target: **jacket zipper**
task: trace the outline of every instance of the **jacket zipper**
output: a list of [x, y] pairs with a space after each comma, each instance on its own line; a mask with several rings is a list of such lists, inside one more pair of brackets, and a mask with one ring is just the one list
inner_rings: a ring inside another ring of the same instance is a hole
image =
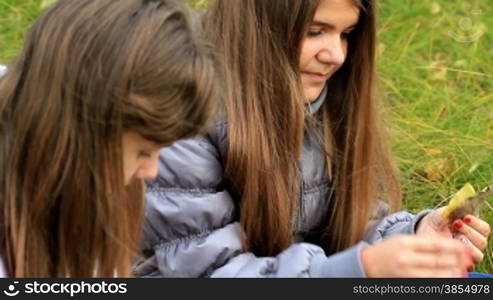
[[301, 228], [304, 220], [304, 203], [303, 199], [304, 191], [304, 185], [303, 178], [301, 172], [300, 173], [299, 193], [298, 203], [298, 207], [297, 218], [296, 223], [295, 234], [301, 232]]

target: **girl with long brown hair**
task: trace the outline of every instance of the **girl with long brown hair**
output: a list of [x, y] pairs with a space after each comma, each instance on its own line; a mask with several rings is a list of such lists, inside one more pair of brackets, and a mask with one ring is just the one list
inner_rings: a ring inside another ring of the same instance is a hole
[[130, 277], [132, 265], [138, 254], [138, 244], [144, 213], [144, 180], [156, 177], [159, 148], [200, 133], [213, 116], [219, 92], [217, 63], [210, 46], [199, 36], [183, 6], [172, 0], [59, 0], [42, 14], [32, 27], [21, 53], [0, 81], [0, 165], [1, 257], [6, 269], [3, 275], [19, 277]]
[[204, 24], [210, 40], [216, 45], [224, 63], [226, 91], [223, 120], [205, 137], [181, 141], [162, 150], [163, 160], [156, 180], [149, 186], [142, 259], [134, 272], [139, 276], [315, 277], [320, 276], [462, 276], [472, 264], [471, 253], [475, 261], [481, 261], [490, 227], [484, 221], [471, 217], [468, 224], [461, 223], [462, 239], [469, 241], [469, 247], [451, 237], [458, 233], [442, 220], [437, 211], [425, 211], [415, 216], [406, 212], [388, 213], [400, 209], [399, 180], [379, 120], [379, 107], [375, 93], [375, 0], [216, 0], [204, 16]]

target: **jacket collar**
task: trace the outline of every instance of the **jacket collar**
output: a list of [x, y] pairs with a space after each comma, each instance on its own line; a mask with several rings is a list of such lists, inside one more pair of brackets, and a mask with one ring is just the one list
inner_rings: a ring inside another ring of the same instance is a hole
[[327, 89], [328, 91], [327, 85], [326, 85], [317, 99], [310, 103], [306, 105], [307, 113], [309, 115], [313, 115], [318, 111], [325, 101], [327, 94]]

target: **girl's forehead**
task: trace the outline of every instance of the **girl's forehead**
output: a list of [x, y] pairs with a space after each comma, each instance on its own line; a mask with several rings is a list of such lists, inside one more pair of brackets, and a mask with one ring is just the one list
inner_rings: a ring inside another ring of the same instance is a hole
[[328, 27], [339, 28], [346, 28], [357, 24], [359, 17], [360, 13], [360, 9], [358, 5], [352, 0], [321, 0], [316, 10], [313, 21], [316, 23], [325, 23]]

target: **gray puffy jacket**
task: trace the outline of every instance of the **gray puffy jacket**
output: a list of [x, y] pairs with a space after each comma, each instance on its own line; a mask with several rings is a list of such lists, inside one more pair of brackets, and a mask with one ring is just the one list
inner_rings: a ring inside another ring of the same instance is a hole
[[[135, 267], [135, 275], [142, 277], [334, 277], [361, 277], [365, 276], [360, 259], [360, 248], [394, 234], [413, 234], [416, 223], [426, 212], [421, 213], [415, 216], [406, 212], [401, 212], [385, 217], [386, 206], [380, 206], [375, 213], [375, 220], [370, 223], [365, 240], [346, 250], [327, 257], [320, 246], [305, 242], [312, 231], [318, 227], [328, 213], [330, 184], [324, 175], [324, 157], [313, 135], [306, 133], [301, 156], [301, 165], [303, 181], [296, 227], [295, 243], [275, 257], [256, 257], [253, 253], [245, 252], [242, 247], [241, 233], [236, 202], [222, 184], [223, 178], [223, 166], [226, 144], [226, 123], [218, 124], [215, 131], [206, 136], [180, 141], [162, 150], [160, 154], [158, 178], [148, 184], [146, 218], [144, 227], [142, 247], [142, 257]], [[312, 113], [317, 111], [325, 98], [323, 94], [320, 99], [311, 104], [310, 109]]]

